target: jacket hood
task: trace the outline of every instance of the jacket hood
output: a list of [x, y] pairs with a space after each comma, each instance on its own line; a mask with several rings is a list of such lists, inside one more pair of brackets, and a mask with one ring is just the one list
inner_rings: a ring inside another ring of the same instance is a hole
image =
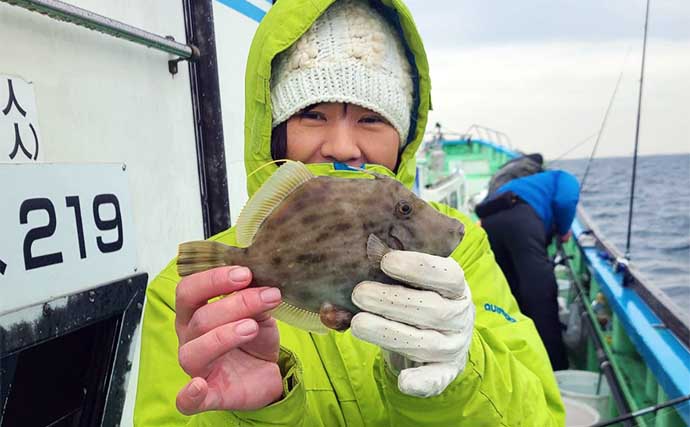
[[[259, 24], [250, 48], [245, 76], [245, 166], [248, 174], [247, 183], [247, 192], [251, 197], [278, 167], [266, 164], [272, 161], [270, 150], [272, 123], [270, 84], [272, 62], [276, 55], [288, 48], [304, 34], [324, 11], [336, 0], [280, 0], [272, 7]], [[430, 107], [430, 83], [427, 58], [419, 33], [407, 7], [400, 0], [370, 0], [370, 4], [392, 23], [402, 36], [411, 65], [414, 90], [410, 132], [407, 144], [402, 152], [396, 174], [379, 165], [365, 165], [369, 168], [394, 177], [411, 189], [416, 175], [415, 154], [422, 141]], [[317, 175], [353, 176], [353, 172], [342, 170], [332, 164], [307, 165]]]

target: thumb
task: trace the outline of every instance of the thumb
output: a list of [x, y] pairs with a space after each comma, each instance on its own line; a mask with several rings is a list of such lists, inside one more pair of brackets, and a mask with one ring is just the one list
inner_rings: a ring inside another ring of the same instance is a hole
[[450, 385], [464, 368], [465, 361], [464, 360], [444, 363], [430, 363], [414, 368], [405, 369], [399, 374], [398, 381], [398, 388], [403, 393], [412, 396], [425, 398], [439, 395]]
[[178, 394], [176, 400], [177, 409], [184, 415], [191, 415], [205, 410], [204, 403], [208, 394], [208, 385], [204, 379], [198, 377], [192, 379], [185, 388], [182, 389]]
[[418, 252], [394, 250], [385, 254], [381, 261], [381, 269], [386, 275], [419, 289], [434, 291], [446, 298], [453, 299], [461, 298], [466, 287], [464, 273], [457, 261], [450, 257], [442, 257]]

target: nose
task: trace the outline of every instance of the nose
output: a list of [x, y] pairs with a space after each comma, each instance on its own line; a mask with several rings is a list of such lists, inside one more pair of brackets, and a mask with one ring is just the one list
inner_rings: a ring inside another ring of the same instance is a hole
[[362, 158], [362, 152], [358, 144], [355, 133], [349, 124], [345, 123], [341, 123], [331, 129], [325, 136], [326, 139], [321, 146], [321, 155], [330, 161], [344, 163], [355, 166], [359, 166], [363, 163]]

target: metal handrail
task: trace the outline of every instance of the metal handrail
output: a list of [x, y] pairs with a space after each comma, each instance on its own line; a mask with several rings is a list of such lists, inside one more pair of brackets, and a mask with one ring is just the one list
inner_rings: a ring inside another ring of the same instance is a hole
[[476, 124], [472, 124], [465, 133], [466, 135], [471, 136], [473, 132], [477, 134], [480, 138], [488, 141], [496, 143], [500, 146], [510, 149], [514, 148], [513, 147], [512, 142], [508, 136], [508, 135], [503, 132], [484, 126]]
[[56, 0], [0, 0], [2, 2], [46, 15], [54, 19], [67, 22], [109, 35], [120, 38], [186, 59], [193, 59], [199, 57], [199, 51], [195, 46], [179, 43], [168, 38], [157, 35], [141, 29], [72, 5]]

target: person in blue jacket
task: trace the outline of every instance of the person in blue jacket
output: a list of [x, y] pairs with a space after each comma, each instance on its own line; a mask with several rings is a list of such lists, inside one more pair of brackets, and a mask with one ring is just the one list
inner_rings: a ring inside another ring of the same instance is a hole
[[557, 286], [552, 263], [547, 253], [547, 247], [555, 236], [566, 242], [570, 236], [570, 227], [575, 216], [580, 190], [578, 180], [570, 173], [560, 170], [551, 170], [511, 180], [501, 186], [475, 209], [486, 232], [498, 263], [506, 278], [522, 312], [533, 320], [546, 348], [554, 370], [568, 369], [568, 361], [561, 334], [561, 327], [558, 315]]

